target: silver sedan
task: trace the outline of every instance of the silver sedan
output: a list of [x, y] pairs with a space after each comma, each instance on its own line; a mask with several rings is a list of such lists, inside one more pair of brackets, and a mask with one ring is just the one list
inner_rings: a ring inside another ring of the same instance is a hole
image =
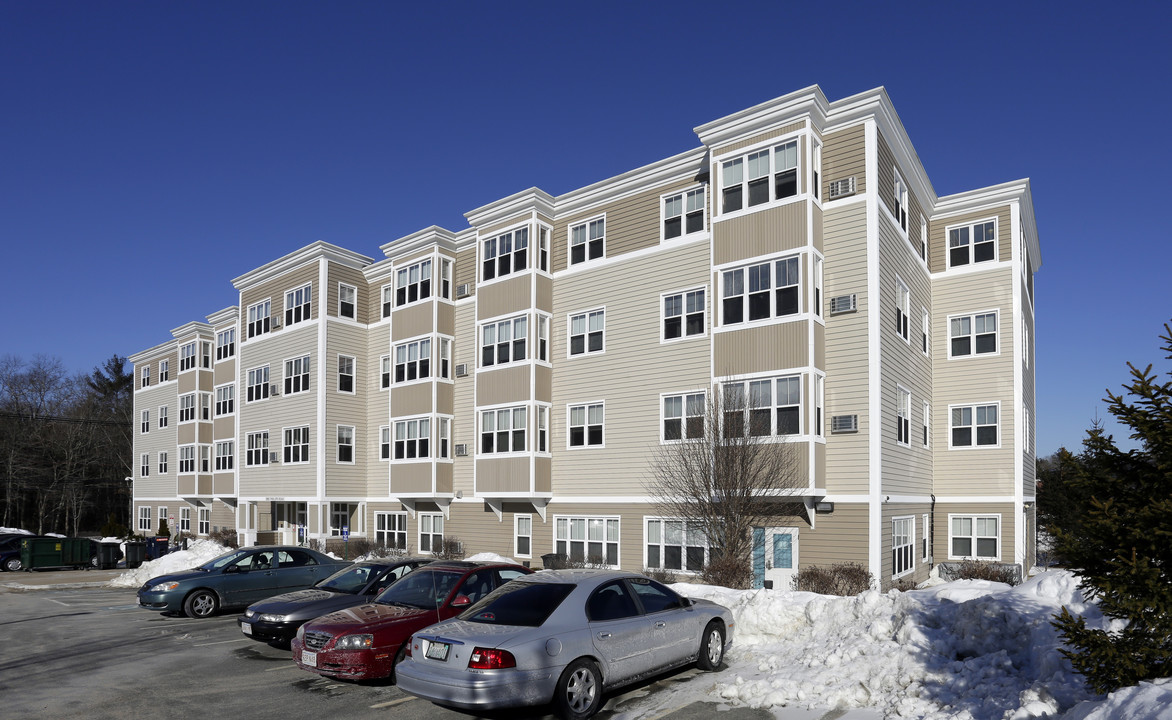
[[598, 712], [605, 691], [693, 663], [705, 670], [717, 669], [733, 639], [734, 623], [730, 610], [710, 601], [682, 597], [663, 585], [636, 573], [599, 570], [545, 571], [513, 579], [455, 618], [417, 632], [410, 640], [407, 657], [396, 668], [400, 689], [443, 706], [472, 710], [552, 703], [554, 711], [565, 720], [583, 720]]

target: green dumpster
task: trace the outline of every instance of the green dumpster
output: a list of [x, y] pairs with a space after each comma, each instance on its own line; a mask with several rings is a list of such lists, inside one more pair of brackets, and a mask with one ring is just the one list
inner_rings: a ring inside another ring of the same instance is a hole
[[21, 560], [25, 571], [40, 568], [59, 567], [84, 567], [89, 565], [91, 544], [87, 538], [31, 538], [21, 540]]

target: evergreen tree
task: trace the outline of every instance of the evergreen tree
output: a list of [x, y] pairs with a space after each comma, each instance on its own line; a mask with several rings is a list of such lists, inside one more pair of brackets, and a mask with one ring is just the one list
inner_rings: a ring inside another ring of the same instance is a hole
[[[1056, 531], [1057, 550], [1081, 580], [1085, 596], [1096, 599], [1107, 617], [1122, 621], [1123, 629], [1107, 631], [1088, 628], [1084, 619], [1064, 608], [1054, 622], [1070, 649], [1061, 651], [1095, 691], [1104, 693], [1148, 679], [1172, 676], [1172, 382], [1160, 383], [1150, 364], [1142, 370], [1129, 363], [1131, 382], [1124, 386], [1125, 394], [1108, 393], [1109, 411], [1121, 424], [1130, 428], [1139, 448], [1123, 452], [1100, 426], [1089, 430], [1074, 484], [1091, 496], [1089, 509], [1078, 527]], [[1167, 358], [1172, 360], [1172, 329], [1165, 323], [1162, 339]]]
[[[1036, 465], [1037, 491], [1037, 517], [1039, 529], [1053, 539], [1061, 530], [1075, 536], [1079, 535], [1083, 520], [1090, 508], [1093, 484], [1086, 481], [1082, 458], [1063, 447], [1050, 456], [1038, 459]], [[1070, 560], [1062, 555], [1059, 548], [1050, 545], [1051, 559], [1064, 567]]]

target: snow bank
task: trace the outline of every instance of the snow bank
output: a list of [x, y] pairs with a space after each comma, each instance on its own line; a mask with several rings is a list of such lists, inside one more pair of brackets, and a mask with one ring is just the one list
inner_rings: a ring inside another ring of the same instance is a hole
[[106, 584], [111, 587], [139, 587], [152, 578], [162, 575], [180, 572], [196, 567], [230, 550], [231, 549], [209, 540], [196, 540], [189, 543], [188, 549], [175, 551], [154, 560], [144, 562], [140, 567], [126, 571]]
[[520, 563], [513, 559], [504, 557], [491, 552], [481, 552], [465, 558], [466, 561], [481, 562], [506, 563], [519, 565]]

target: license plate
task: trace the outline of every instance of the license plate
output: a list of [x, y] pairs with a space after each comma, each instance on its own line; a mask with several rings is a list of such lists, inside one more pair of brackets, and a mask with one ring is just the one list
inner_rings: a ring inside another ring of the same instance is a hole
[[428, 646], [425, 654], [427, 658], [442, 661], [446, 661], [451, 646], [447, 643], [435, 642], [430, 642]]
[[316, 667], [317, 664], [316, 659], [316, 652], [303, 651], [302, 656], [302, 664], [312, 667]]
[[242, 632], [247, 635], [252, 635], [253, 631], [252, 625], [247, 622], [242, 622], [241, 627]]

